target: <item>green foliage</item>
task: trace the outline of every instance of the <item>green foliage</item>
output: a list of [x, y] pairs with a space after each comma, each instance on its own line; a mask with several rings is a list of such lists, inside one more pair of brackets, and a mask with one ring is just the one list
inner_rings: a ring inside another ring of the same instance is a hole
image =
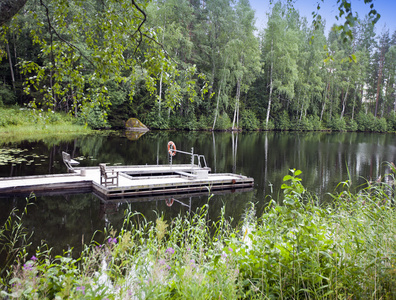
[[152, 129], [160, 129], [164, 130], [169, 129], [168, 119], [161, 114], [159, 116], [158, 111], [156, 111], [152, 110], [143, 120], [142, 118], [143, 123], [148, 127]]
[[288, 111], [283, 111], [283, 112], [279, 114], [275, 121], [275, 125], [276, 129], [283, 130], [287, 130], [291, 129], [291, 124], [289, 116], [290, 115], [286, 112]]
[[321, 130], [322, 128], [321, 122], [317, 116], [314, 116], [310, 117], [304, 117], [300, 120], [296, 120], [294, 123], [293, 130], [308, 131], [312, 131]]
[[[323, 26], [316, 18], [314, 28], [293, 9], [293, 1], [274, 2], [269, 12], [267, 27], [255, 35], [254, 12], [247, 1], [213, 1], [204, 6], [195, 1], [143, 1], [111, 0], [103, 2], [50, 0], [37, 3], [28, 1], [23, 11], [4, 27], [0, 39], [0, 74], [4, 83], [0, 87], [0, 105], [29, 104], [31, 108], [66, 112], [77, 116], [81, 123], [97, 128], [121, 128], [129, 117], [147, 118], [153, 129], [211, 129], [216, 116], [225, 110], [231, 117], [233, 109], [240, 118], [240, 126], [246, 130], [254, 130], [261, 126], [257, 119], [266, 121], [262, 128], [285, 130], [316, 130], [323, 127], [319, 121], [339, 114], [341, 118], [358, 115], [365, 109], [374, 113], [374, 106], [378, 106], [381, 111], [374, 114], [386, 116], [388, 122], [387, 127], [382, 120], [355, 118], [359, 131], [376, 131], [395, 130], [390, 115], [394, 99], [395, 66], [396, 49], [388, 32], [380, 35], [378, 44], [373, 24], [378, 20], [379, 13], [370, 6], [369, 17], [361, 20], [352, 15], [350, 1], [338, 1], [339, 18], [346, 17], [344, 24], [337, 24], [326, 39]], [[355, 130], [355, 123], [345, 125], [334, 120], [328, 126], [334, 130]], [[170, 108], [174, 113], [157, 117], [149, 112], [154, 105], [165, 111]], [[217, 127], [220, 131], [228, 129], [229, 125], [224, 122]], [[382, 82], [377, 81], [380, 68], [383, 75]], [[352, 34], [356, 36], [353, 44], [350, 39]], [[387, 92], [379, 96], [379, 91]]]
[[269, 120], [267, 125], [265, 120], [264, 122], [263, 120], [262, 124], [262, 128], [265, 130], [273, 130], [275, 129], [275, 125], [272, 120]]
[[106, 114], [97, 106], [93, 106], [91, 107], [84, 107], [81, 112], [81, 114], [78, 118], [78, 122], [83, 125], [88, 126], [94, 129], [100, 129], [108, 127]]
[[358, 127], [359, 131], [374, 132], [386, 132], [387, 130], [387, 122], [385, 118], [378, 118], [374, 117], [374, 115], [370, 113], [366, 114], [362, 112], [361, 111], [358, 115], [356, 120], [358, 124]]
[[388, 116], [387, 121], [387, 129], [390, 131], [396, 131], [396, 113], [394, 112], [393, 112]]
[[34, 138], [38, 139], [59, 136], [60, 133], [65, 134], [69, 133], [78, 134], [85, 134], [90, 132], [92, 130], [83, 125], [77, 125], [77, 119], [63, 113], [57, 113], [52, 111], [48, 111], [31, 109], [21, 109], [17, 107], [10, 108], [0, 108], [0, 134], [2, 138], [2, 141], [11, 141], [22, 140], [28, 138]]
[[[317, 199], [308, 192], [302, 184], [301, 171], [292, 169], [290, 174], [283, 177], [283, 201], [281, 205], [274, 199], [270, 200], [262, 215], [256, 218], [254, 204], [248, 206], [242, 222], [235, 228], [225, 216], [225, 207], [221, 209], [218, 220], [210, 220], [208, 213], [210, 202], [192, 213], [174, 218], [169, 224], [160, 216], [155, 222], [148, 221], [141, 215], [126, 209], [123, 226], [118, 234], [111, 227], [104, 230], [104, 242], [86, 246], [79, 259], [71, 259], [68, 253], [51, 259], [50, 252], [38, 249], [33, 257], [15, 261], [15, 265], [6, 281], [3, 276], [2, 297], [19, 298], [94, 299], [114, 298], [187, 299], [337, 299], [365, 299], [373, 297], [380, 299], [394, 299], [396, 295], [396, 227], [396, 212], [393, 206], [393, 186], [381, 181], [370, 183], [356, 194], [351, 193], [351, 182], [340, 182], [338, 193], [332, 194], [333, 202], [327, 205], [315, 205]], [[394, 164], [388, 164], [392, 174], [387, 174], [393, 181], [396, 170]]]
[[375, 130], [373, 131], [378, 132], [386, 132], [387, 130], [387, 123], [386, 119], [382, 117], [383, 118], [376, 118], [375, 123]]
[[348, 131], [357, 131], [358, 129], [358, 125], [356, 121], [351, 119], [348, 123], [347, 128]]
[[8, 86], [4, 84], [5, 85], [0, 85], [0, 107], [4, 105], [14, 105], [16, 100], [16, 96], [15, 95]]
[[328, 121], [327, 126], [329, 128], [334, 131], [345, 131], [347, 130], [347, 126], [345, 118], [340, 119], [339, 116], [336, 116], [332, 118], [331, 121]]
[[24, 124], [25, 120], [28, 116], [21, 114], [18, 108], [14, 108], [12, 109], [0, 109], [0, 127], [4, 127]]
[[13, 271], [14, 263], [17, 261], [23, 260], [26, 255], [26, 250], [30, 244], [29, 241], [31, 235], [27, 229], [23, 224], [23, 220], [27, 213], [27, 208], [31, 203], [29, 198], [23, 211], [13, 208], [5, 222], [0, 228], [0, 288], [8, 285], [8, 281], [11, 280]]
[[210, 129], [211, 127], [211, 123], [212, 121], [210, 116], [201, 115], [199, 118], [198, 124], [197, 125], [197, 129], [206, 130]]
[[358, 130], [363, 132], [368, 131], [373, 131], [375, 127], [375, 118], [373, 114], [371, 113], [366, 114], [363, 112], [359, 112], [358, 117], [357, 115], [356, 121], [358, 125]]
[[242, 129], [247, 130], [257, 130], [260, 128], [259, 121], [256, 116], [254, 112], [251, 110], [246, 109], [241, 112], [241, 118], [240, 122]]
[[217, 130], [227, 130], [231, 128], [232, 127], [232, 123], [227, 113], [223, 112], [223, 114], [219, 115], [217, 119], [216, 125], [214, 129]]

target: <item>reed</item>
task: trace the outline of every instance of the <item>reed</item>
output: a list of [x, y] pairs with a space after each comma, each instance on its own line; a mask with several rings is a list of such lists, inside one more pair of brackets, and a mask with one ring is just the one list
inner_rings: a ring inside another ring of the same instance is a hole
[[342, 182], [337, 193], [332, 194], [333, 203], [317, 206], [317, 199], [303, 187], [299, 170], [292, 170], [291, 174], [284, 177], [282, 206], [272, 199], [261, 216], [256, 216], [253, 204], [248, 207], [241, 223], [236, 227], [231, 227], [231, 221], [225, 217], [223, 207], [218, 220], [209, 220], [208, 213], [210, 202], [193, 213], [178, 217], [167, 223], [160, 215], [154, 223], [147, 220], [140, 214], [129, 209], [125, 212], [123, 228], [117, 232], [112, 228], [105, 228], [103, 243], [92, 242], [86, 246], [79, 259], [73, 259], [66, 252], [63, 256], [51, 257], [51, 251], [38, 249], [33, 257], [24, 261], [16, 261], [11, 279], [3, 286], [2, 296], [20, 299], [56, 298], [61, 299], [264, 299], [396, 299], [396, 214], [393, 201], [394, 193], [392, 181], [372, 183], [357, 193], [352, 193], [350, 181]]
[[33, 110], [25, 110], [17, 108], [0, 108], [0, 136], [2, 140], [13, 142], [34, 137], [36, 139], [41, 139], [59, 135], [60, 134], [86, 134], [91, 132], [91, 130], [85, 126], [77, 123], [75, 119], [68, 115], [61, 113], [56, 113], [51, 111]]

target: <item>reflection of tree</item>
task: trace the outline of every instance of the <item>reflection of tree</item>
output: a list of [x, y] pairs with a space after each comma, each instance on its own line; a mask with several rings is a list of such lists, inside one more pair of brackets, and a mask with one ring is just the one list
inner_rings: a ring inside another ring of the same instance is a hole
[[35, 205], [30, 207], [24, 225], [34, 233], [32, 240], [32, 249], [40, 245], [41, 241], [45, 241], [49, 246], [53, 248], [54, 253], [60, 253], [69, 246], [77, 248], [76, 251], [80, 251], [82, 242], [89, 243], [94, 232], [103, 229], [103, 221], [99, 219], [99, 203], [93, 195], [89, 194], [81, 194], [79, 195], [72, 195], [44, 197], [40, 197], [35, 201]]
[[[101, 162], [128, 164], [168, 164], [167, 144], [169, 140], [175, 141], [178, 149], [188, 151], [194, 146], [194, 152], [205, 155], [207, 163], [214, 173], [233, 172], [255, 178], [255, 190], [251, 192], [214, 196], [209, 202], [210, 210], [209, 215], [212, 220], [216, 220], [221, 208], [225, 203], [227, 216], [232, 216], [238, 219], [243, 212], [248, 201], [257, 202], [259, 212], [268, 200], [268, 196], [278, 199], [283, 178], [293, 168], [302, 170], [303, 184], [308, 190], [321, 195], [332, 191], [340, 181], [348, 179], [348, 171], [355, 186], [365, 181], [358, 176], [375, 179], [384, 174], [382, 162], [396, 162], [396, 138], [389, 134], [289, 132], [244, 132], [236, 134], [225, 132], [179, 132], [171, 131], [161, 132], [149, 131], [137, 141], [129, 141], [125, 136], [114, 134], [109, 136], [97, 135], [85, 136], [76, 140], [63, 140], [56, 144], [47, 144], [43, 142], [25, 142], [9, 146], [17, 148], [28, 149], [27, 153], [45, 155], [34, 159], [38, 163], [30, 166], [22, 165], [13, 166], [13, 174], [20, 175], [47, 174], [49, 170], [55, 173], [65, 173], [65, 168], [61, 160], [61, 151], [66, 150], [74, 151], [77, 156], [93, 157], [94, 160], [87, 159], [81, 162], [82, 166], [97, 165]], [[36, 235], [34, 243], [39, 244], [41, 238], [48, 240], [57, 250], [68, 244], [80, 246], [83, 234], [85, 241], [89, 240], [94, 230], [102, 230], [105, 225], [105, 219], [97, 199], [88, 194], [84, 195], [45, 197], [39, 198], [35, 207], [29, 215], [29, 228], [34, 228]], [[170, 209], [163, 201], [149, 201], [130, 204], [133, 211], [139, 211], [150, 220], [154, 220], [163, 212], [168, 220], [188, 210], [183, 206], [174, 204]], [[119, 229], [123, 220], [123, 212], [127, 205], [123, 204], [106, 211], [108, 223]], [[208, 197], [197, 197], [192, 200], [192, 211], [208, 202]], [[190, 158], [185, 155], [176, 155], [173, 163], [190, 163]], [[0, 209], [6, 212], [14, 205], [11, 201], [5, 201]], [[3, 176], [9, 176], [10, 166], [4, 169], [0, 168]], [[267, 186], [273, 184], [272, 190]]]

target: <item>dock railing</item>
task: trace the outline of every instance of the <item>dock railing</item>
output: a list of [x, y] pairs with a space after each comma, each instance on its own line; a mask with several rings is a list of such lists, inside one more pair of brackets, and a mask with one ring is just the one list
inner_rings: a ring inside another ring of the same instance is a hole
[[[172, 166], [173, 155], [174, 157], [176, 153], [179, 153], [189, 155], [191, 156], [191, 166], [193, 167], [195, 163], [195, 158], [197, 161], [197, 163], [198, 167], [203, 168], [207, 168], [207, 165], [206, 160], [204, 155], [195, 154], [194, 152], [194, 148], [192, 146], [191, 151], [192, 152], [180, 151], [182, 150], [177, 150], [175, 145], [174, 142], [170, 141], [168, 143], [168, 147], [169, 161]], [[201, 162], [202, 160], [202, 164]]]

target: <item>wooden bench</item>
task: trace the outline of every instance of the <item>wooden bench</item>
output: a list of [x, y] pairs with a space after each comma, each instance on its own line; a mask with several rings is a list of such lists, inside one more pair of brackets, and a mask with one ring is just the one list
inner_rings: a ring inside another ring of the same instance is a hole
[[68, 170], [68, 172], [76, 172], [73, 167], [74, 166], [79, 164], [79, 162], [75, 160], [71, 159], [71, 158], [70, 154], [63, 151], [62, 150], [62, 155], [63, 161], [66, 166]]
[[106, 186], [118, 186], [118, 184], [119, 172], [115, 172], [114, 170], [106, 170], [106, 164], [102, 163], [100, 165], [99, 163], [100, 171], [100, 184]]

